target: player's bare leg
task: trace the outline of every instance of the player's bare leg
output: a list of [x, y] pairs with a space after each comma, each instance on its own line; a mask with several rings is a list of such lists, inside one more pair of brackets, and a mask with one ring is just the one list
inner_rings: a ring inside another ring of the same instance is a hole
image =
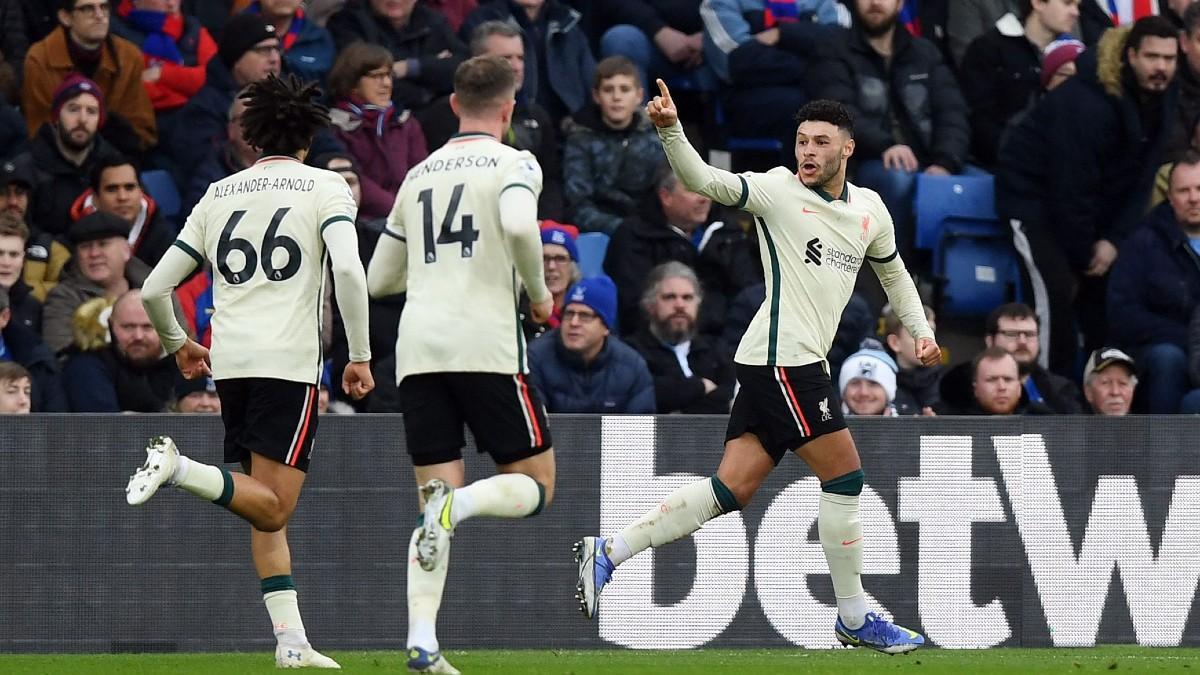
[[888, 653], [899, 653], [913, 650], [923, 645], [924, 639], [913, 631], [897, 626], [869, 611], [861, 583], [862, 565], [862, 530], [859, 512], [859, 498], [863, 485], [863, 474], [857, 449], [849, 430], [843, 429], [814, 439], [796, 451], [821, 482], [818, 518], [818, 534], [827, 559], [838, 607], [835, 635], [839, 641], [848, 646], [865, 646]]
[[699, 529], [705, 522], [746, 505], [774, 467], [774, 463], [756, 435], [747, 433], [726, 442], [724, 454], [716, 475], [684, 486], [671, 493], [657, 506], [612, 537], [586, 537], [574, 545], [579, 572], [576, 597], [586, 618], [593, 618], [596, 613], [600, 594], [616, 566], [647, 548], [656, 548], [686, 536]]
[[414, 467], [419, 490], [419, 500], [423, 513], [421, 521], [410, 539], [408, 573], [409, 632], [408, 640], [409, 668], [419, 672], [458, 672], [441, 656], [436, 634], [436, 621], [447, 572], [451, 537], [455, 528], [469, 518], [480, 516], [519, 518], [537, 515], [553, 498], [555, 467], [553, 448], [531, 457], [497, 467], [499, 474], [464, 486], [465, 470], [462, 460]]

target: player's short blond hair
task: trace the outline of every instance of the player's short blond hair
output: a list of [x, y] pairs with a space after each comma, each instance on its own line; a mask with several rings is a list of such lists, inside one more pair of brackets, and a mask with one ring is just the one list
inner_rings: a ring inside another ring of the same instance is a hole
[[469, 115], [476, 115], [489, 112], [515, 97], [516, 87], [515, 75], [513, 69], [503, 57], [492, 55], [480, 55], [466, 60], [456, 68], [454, 79], [454, 91], [458, 107], [463, 112]]

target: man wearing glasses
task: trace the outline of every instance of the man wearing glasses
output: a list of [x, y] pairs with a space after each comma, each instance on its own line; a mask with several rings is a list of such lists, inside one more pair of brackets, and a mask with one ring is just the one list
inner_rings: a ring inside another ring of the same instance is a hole
[[136, 136], [126, 144], [118, 142], [120, 151], [135, 155], [150, 149], [157, 143], [157, 130], [153, 107], [142, 83], [144, 61], [137, 45], [110, 33], [111, 4], [106, 0], [59, 0], [57, 15], [61, 27], [30, 47], [25, 60], [21, 104], [31, 137], [44, 123], [54, 121], [51, 112], [53, 92], [70, 72], [79, 72], [97, 83], [108, 103], [109, 126], [116, 120], [122, 120]]
[[1083, 412], [1080, 390], [1072, 381], [1048, 371], [1039, 362], [1040, 347], [1039, 343], [1040, 327], [1037, 315], [1031, 307], [1022, 303], [1009, 303], [996, 308], [988, 317], [985, 341], [987, 347], [997, 346], [1012, 354], [1017, 363], [1022, 386], [1030, 402], [1043, 404], [1056, 414], [1078, 414]]

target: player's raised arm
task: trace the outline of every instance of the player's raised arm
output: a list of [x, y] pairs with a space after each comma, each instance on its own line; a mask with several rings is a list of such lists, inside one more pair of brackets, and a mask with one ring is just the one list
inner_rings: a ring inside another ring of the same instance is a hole
[[655, 125], [668, 160], [677, 177], [689, 190], [702, 194], [723, 205], [732, 206], [756, 213], [770, 200], [770, 196], [751, 184], [742, 176], [708, 165], [700, 156], [687, 139], [682, 126], [678, 120], [678, 112], [666, 84], [661, 78], [656, 81], [660, 92], [647, 105], [647, 114]]
[[404, 191], [402, 186], [370, 262], [367, 274], [367, 284], [370, 297], [379, 298], [406, 292], [407, 287], [407, 273], [408, 255], [407, 242], [400, 203]]

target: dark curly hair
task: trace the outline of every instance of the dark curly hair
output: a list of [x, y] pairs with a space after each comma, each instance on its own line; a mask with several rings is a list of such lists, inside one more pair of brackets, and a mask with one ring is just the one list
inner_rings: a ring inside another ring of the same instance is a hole
[[244, 138], [251, 145], [259, 149], [266, 155], [282, 155], [293, 156], [310, 147], [314, 135], [321, 129], [329, 126], [329, 109], [317, 101], [322, 93], [315, 83], [306, 84], [293, 75], [281, 79], [272, 74], [265, 79], [248, 85], [239, 97], [245, 101], [246, 109], [242, 116], [241, 121]]
[[853, 116], [847, 107], [840, 102], [824, 99], [808, 102], [800, 108], [795, 117], [795, 122], [799, 124], [808, 121], [818, 121], [830, 123], [847, 133], [852, 138], [854, 134], [854, 121]]

